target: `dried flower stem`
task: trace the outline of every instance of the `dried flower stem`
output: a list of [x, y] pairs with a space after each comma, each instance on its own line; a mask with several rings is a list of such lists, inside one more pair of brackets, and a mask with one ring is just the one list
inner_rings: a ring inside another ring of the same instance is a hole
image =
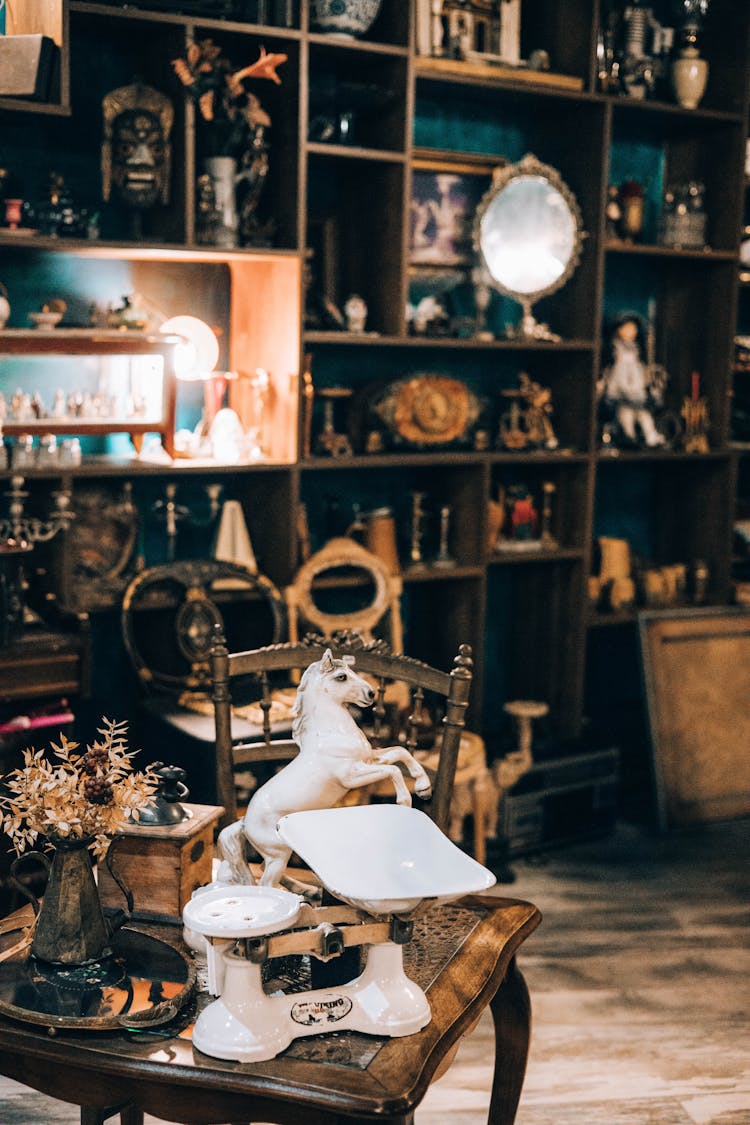
[[5, 785], [8, 795], [0, 798], [1, 824], [18, 855], [36, 844], [39, 838], [89, 839], [92, 852], [99, 860], [105, 856], [112, 837], [130, 820], [138, 820], [139, 812], [155, 793], [159, 781], [149, 771], [133, 773], [131, 761], [135, 755], [127, 750], [126, 723], [110, 721], [105, 716], [97, 733], [102, 737], [86, 747], [85, 753], [77, 754], [78, 744], [69, 740], [61, 732], [59, 744], [50, 744], [57, 762], [50, 762], [42, 752], [30, 748], [23, 751], [24, 764], [7, 775]]

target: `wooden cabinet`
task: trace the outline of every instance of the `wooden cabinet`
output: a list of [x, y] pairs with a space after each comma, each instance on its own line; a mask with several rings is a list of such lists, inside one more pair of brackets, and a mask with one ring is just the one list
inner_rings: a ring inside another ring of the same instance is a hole
[[[87, 205], [99, 199], [100, 97], [136, 71], [174, 100], [172, 202], [148, 216], [142, 240], [134, 240], [125, 215], [113, 205], [101, 205], [100, 242], [0, 236], [0, 272], [11, 293], [16, 328], [27, 311], [29, 276], [80, 301], [137, 290], [170, 315], [191, 310], [221, 328], [222, 368], [250, 372], [263, 366], [272, 378], [262, 463], [242, 467], [86, 463], [73, 473], [74, 487], [104, 477], [130, 478], [148, 509], [166, 480], [180, 480], [182, 490], [214, 478], [243, 503], [261, 568], [283, 585], [298, 565], [299, 504], [304, 502], [313, 547], [348, 528], [358, 513], [389, 506], [396, 515], [404, 574], [405, 646], [410, 653], [447, 665], [459, 640], [473, 644], [477, 662], [471, 719], [497, 748], [504, 730], [503, 701], [519, 696], [545, 699], [559, 744], [578, 738], [590, 718], [609, 741], [633, 698], [602, 682], [601, 665], [631, 644], [633, 613], [594, 610], [587, 594], [599, 536], [623, 537], [646, 567], [706, 562], [710, 602], [729, 600], [734, 489], [747, 469], [729, 445], [729, 385], [738, 299], [737, 256], [743, 217], [743, 167], [747, 125], [749, 12], [740, 0], [713, 0], [701, 45], [710, 66], [709, 87], [699, 109], [599, 92], [596, 69], [598, 3], [588, 0], [564, 12], [551, 0], [524, 0], [522, 54], [541, 47], [549, 53], [550, 71], [521, 71], [418, 56], [413, 49], [414, 10], [401, 0], [384, 0], [380, 17], [365, 38], [343, 39], [314, 31], [304, 2], [297, 20], [269, 25], [156, 10], [69, 0], [72, 118], [61, 124], [2, 107], [5, 158], [24, 171], [32, 194], [53, 162]], [[495, 162], [519, 160], [528, 151], [558, 170], [577, 198], [586, 234], [580, 264], [570, 281], [535, 310], [563, 336], [559, 343], [508, 337], [519, 309], [496, 294], [488, 315], [495, 339], [477, 339], [471, 284], [458, 285], [455, 300], [468, 328], [459, 336], [411, 335], [406, 310], [416, 279], [409, 247], [413, 179], [418, 170], [456, 165], [486, 176]], [[261, 98], [274, 122], [264, 215], [275, 221], [272, 247], [223, 250], [196, 243], [196, 179], [203, 155], [195, 108], [175, 82], [169, 64], [194, 39], [212, 38], [237, 65], [253, 61], [260, 47], [287, 55], [280, 86], [264, 85]], [[653, 319], [655, 360], [668, 370], [667, 407], [678, 416], [698, 371], [710, 418], [709, 451], [601, 449], [597, 402], [605, 320], [625, 308]], [[482, 402], [485, 439], [448, 448], [367, 447], [372, 392], [388, 383], [422, 374], [462, 379]], [[553, 545], [523, 555], [488, 550], [489, 507], [500, 490], [520, 482], [538, 500], [549, 489]], [[522, 371], [551, 390], [558, 449], [515, 454], [495, 445], [504, 392], [516, 386]], [[658, 232], [663, 194], [669, 185], [690, 180], [705, 184], [706, 247], [692, 250], [663, 245]], [[352, 398], [334, 404], [336, 426], [348, 429], [353, 454], [335, 458], [316, 455], [314, 439], [323, 424], [324, 395], [312, 403], [312, 448], [305, 449], [305, 369], [316, 392], [346, 387]], [[630, 178], [645, 185], [644, 222], [637, 242], [613, 236], [606, 217], [607, 188]], [[408, 569], [412, 494], [424, 495], [426, 566]], [[368, 304], [365, 333], [348, 332], [336, 316], [354, 292]], [[438, 550], [440, 510], [448, 508], [451, 569], [431, 565]], [[229, 397], [242, 410], [239, 382]]]

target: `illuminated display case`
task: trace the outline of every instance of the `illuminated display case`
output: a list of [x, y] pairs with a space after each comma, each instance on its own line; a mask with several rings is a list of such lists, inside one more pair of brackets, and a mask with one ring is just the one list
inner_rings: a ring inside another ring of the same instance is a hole
[[[128, 433], [137, 453], [141, 453], [145, 434], [157, 433], [168, 456], [174, 456], [176, 393], [175, 351], [181, 342], [180, 336], [115, 330], [59, 329], [48, 331], [10, 329], [0, 333], [0, 372], [11, 357], [27, 360], [31, 367], [24, 381], [25, 392], [16, 392], [4, 405], [3, 434], [11, 438], [75, 435], [80, 436]], [[56, 359], [82, 357], [71, 386], [56, 385]]]

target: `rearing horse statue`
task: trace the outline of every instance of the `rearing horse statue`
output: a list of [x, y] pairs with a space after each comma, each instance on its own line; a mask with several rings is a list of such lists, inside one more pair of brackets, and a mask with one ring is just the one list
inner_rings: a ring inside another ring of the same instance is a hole
[[331, 808], [339, 804], [349, 790], [385, 780], [392, 782], [398, 804], [411, 805], [411, 795], [397, 762], [401, 762], [415, 782], [415, 793], [424, 799], [431, 795], [431, 782], [424, 769], [404, 746], [396, 745], [375, 751], [345, 705], [372, 706], [375, 696], [371, 686], [353, 670], [354, 657], [336, 659], [328, 648], [320, 660], [309, 665], [302, 676], [294, 702], [292, 736], [299, 747], [299, 754], [255, 792], [243, 819], [221, 831], [216, 845], [222, 862], [219, 880], [243, 883], [255, 882], [243, 851], [243, 835], [265, 860], [260, 885], [277, 886], [292, 853], [275, 830], [280, 817], [293, 812]]

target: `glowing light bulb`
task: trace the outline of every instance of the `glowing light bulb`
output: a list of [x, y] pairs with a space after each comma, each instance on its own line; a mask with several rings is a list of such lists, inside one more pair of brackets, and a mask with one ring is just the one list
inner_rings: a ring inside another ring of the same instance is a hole
[[175, 348], [175, 368], [178, 378], [185, 380], [194, 380], [205, 379], [215, 369], [219, 356], [219, 345], [216, 335], [209, 325], [198, 318], [186, 314], [167, 319], [160, 327], [161, 333], [179, 335], [184, 341]]

